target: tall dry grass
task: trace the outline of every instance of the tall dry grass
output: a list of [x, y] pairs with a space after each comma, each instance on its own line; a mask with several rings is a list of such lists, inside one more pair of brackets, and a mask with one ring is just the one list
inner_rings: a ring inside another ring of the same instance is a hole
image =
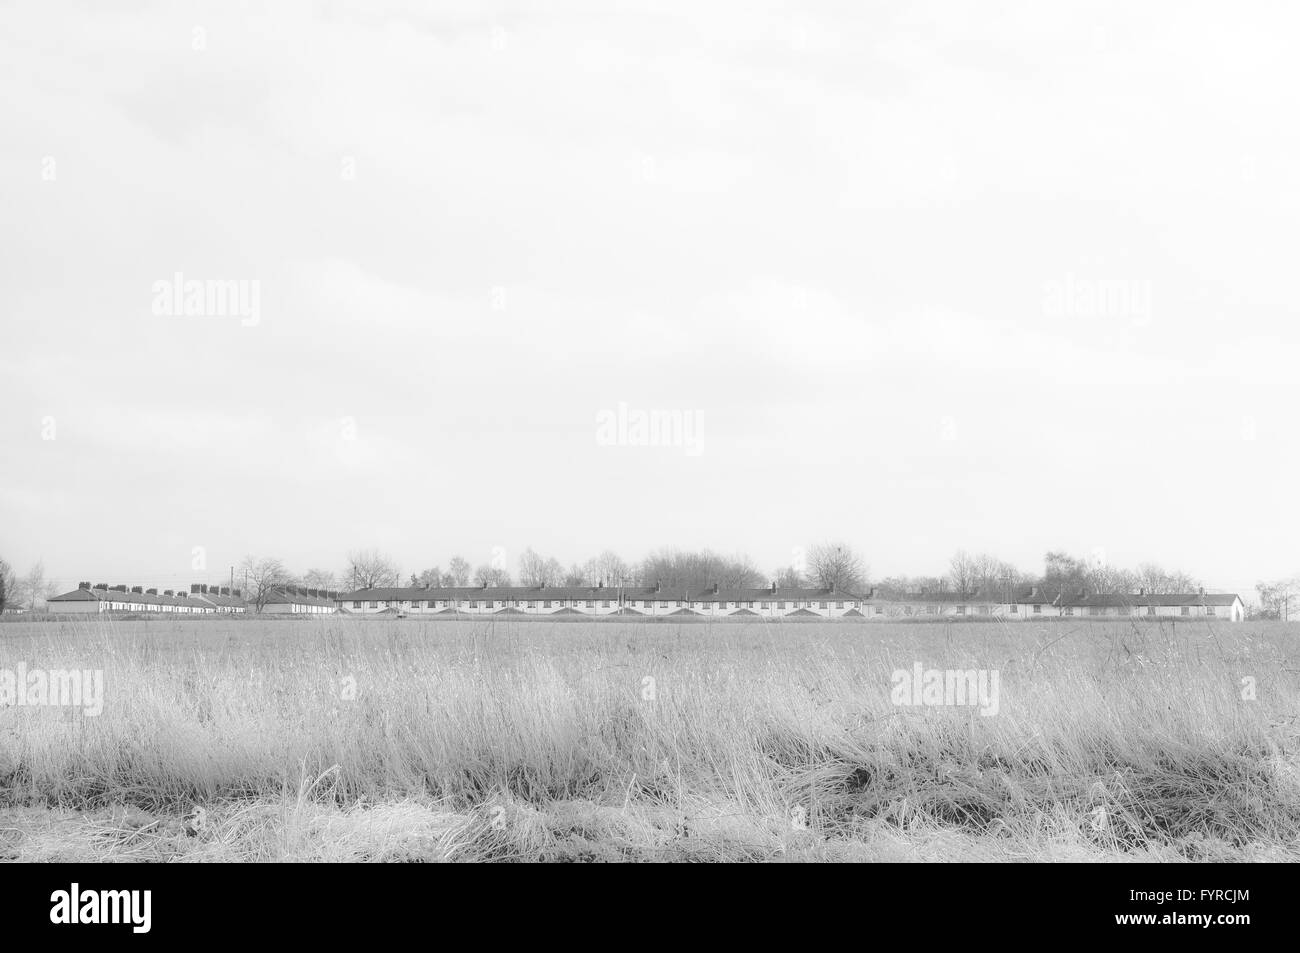
[[[293, 622], [68, 622], [0, 627], [0, 666], [103, 668], [107, 708], [97, 719], [54, 709], [0, 709], [0, 858], [438, 860], [1024, 859], [1300, 860], [1297, 651], [1291, 630], [1280, 624], [702, 625], [335, 620]], [[1000, 711], [990, 718], [964, 708], [901, 708], [890, 703], [890, 674], [920, 661], [927, 667], [999, 670]], [[1242, 698], [1245, 677], [1255, 679], [1255, 701]]]

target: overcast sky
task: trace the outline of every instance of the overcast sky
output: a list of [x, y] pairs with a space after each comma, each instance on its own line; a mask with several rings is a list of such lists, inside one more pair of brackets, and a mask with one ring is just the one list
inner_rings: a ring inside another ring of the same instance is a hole
[[[161, 584], [219, 580], [246, 554], [279, 555], [292, 569], [340, 568], [350, 547], [388, 550], [407, 574], [461, 555], [478, 564], [502, 547], [512, 572], [525, 545], [569, 563], [611, 547], [631, 561], [665, 544], [746, 553], [769, 572], [810, 541], [840, 537], [862, 549], [874, 575], [943, 572], [954, 549], [990, 552], [1035, 571], [1050, 547], [1129, 566], [1151, 559], [1246, 595], [1256, 580], [1297, 572], [1297, 240], [1300, 68], [1292, 48], [1300, 17], [1290, 4], [917, 3], [773, 4], [447, 3], [199, 4], [6, 4], [0, 19], [0, 553], [21, 571], [38, 558], [58, 580]], [[208, 317], [159, 303], [156, 284], [243, 280], [259, 307]], [[684, 428], [659, 446], [638, 443], [635, 421], [651, 411], [677, 415]]]

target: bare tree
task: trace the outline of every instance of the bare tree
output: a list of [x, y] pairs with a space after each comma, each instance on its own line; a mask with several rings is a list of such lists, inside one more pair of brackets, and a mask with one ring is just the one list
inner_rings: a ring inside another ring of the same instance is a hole
[[1137, 568], [1137, 581], [1140, 587], [1153, 594], [1182, 593], [1192, 592], [1199, 588], [1199, 581], [1181, 570], [1167, 571], [1155, 563], [1144, 563]]
[[256, 610], [260, 612], [274, 592], [292, 584], [293, 578], [281, 561], [273, 557], [258, 559], [250, 555], [246, 557], [241, 565], [241, 569], [247, 581], [246, 599], [250, 599]]
[[619, 555], [610, 550], [606, 550], [587, 562], [585, 569], [588, 584], [597, 585], [603, 582], [607, 586], [616, 587], [626, 585], [631, 581], [632, 575], [631, 569]]
[[762, 586], [765, 581], [765, 577], [755, 566], [750, 558], [744, 555], [737, 555], [724, 563], [718, 574], [718, 583], [729, 588], [756, 588]]
[[958, 550], [950, 559], [948, 576], [954, 591], [962, 595], [973, 593], [976, 587], [979, 571], [977, 558], [972, 557], [963, 550]]
[[707, 588], [715, 583], [732, 588], [745, 588], [761, 586], [767, 580], [746, 555], [726, 557], [709, 550], [689, 551], [663, 549], [650, 554], [642, 562], [635, 576], [641, 585], [661, 584], [666, 587], [691, 591]]
[[450, 561], [448, 567], [448, 574], [451, 580], [451, 584], [458, 587], [468, 586], [471, 575], [472, 568], [469, 562], [457, 554]]
[[312, 588], [331, 590], [337, 587], [337, 577], [333, 571], [321, 569], [309, 569], [302, 580], [306, 586]]
[[774, 577], [778, 586], [784, 588], [801, 588], [806, 586], [806, 580], [798, 568], [794, 566], [786, 566], [777, 570]]
[[1300, 617], [1300, 578], [1291, 578], [1268, 582], [1262, 581], [1256, 584], [1260, 607], [1255, 616], [1262, 619], [1273, 619], [1289, 621], [1292, 616]]
[[480, 585], [493, 586], [511, 586], [511, 580], [509, 572], [501, 568], [495, 567], [489, 564], [483, 564], [475, 569], [473, 576], [475, 582]]
[[12, 600], [17, 607], [32, 611], [44, 606], [49, 598], [57, 594], [55, 583], [46, 580], [43, 561], [38, 560], [24, 577], [16, 581], [16, 593]]
[[555, 557], [544, 558], [529, 547], [525, 549], [520, 558], [520, 584], [524, 586], [555, 586], [563, 582], [566, 573], [563, 567]]
[[428, 588], [437, 587], [443, 585], [443, 574], [441, 568], [436, 566], [429, 569], [423, 570], [419, 574], [412, 577], [414, 581], [412, 584], [418, 587]]
[[16, 579], [13, 569], [4, 559], [0, 558], [0, 613], [2, 613], [9, 602], [16, 599]]
[[811, 546], [808, 553], [809, 575], [821, 586], [856, 594], [861, 592], [866, 586], [866, 566], [861, 556], [844, 543], [828, 542]]
[[400, 574], [393, 561], [387, 556], [374, 549], [350, 552], [347, 557], [346, 575], [348, 586], [353, 590], [393, 587], [400, 585]]

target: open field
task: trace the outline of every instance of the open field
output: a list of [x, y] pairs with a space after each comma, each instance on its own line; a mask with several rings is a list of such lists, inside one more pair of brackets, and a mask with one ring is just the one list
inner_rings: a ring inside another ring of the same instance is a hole
[[[103, 669], [105, 710], [97, 717], [58, 707], [0, 707], [0, 857], [21, 860], [1300, 860], [1300, 630], [1277, 623], [826, 624], [693, 624], [406, 621], [335, 618], [306, 621], [70, 621], [0, 625], [0, 669]], [[923, 668], [997, 671], [997, 714], [959, 705], [908, 707], [891, 702], [891, 672]]]

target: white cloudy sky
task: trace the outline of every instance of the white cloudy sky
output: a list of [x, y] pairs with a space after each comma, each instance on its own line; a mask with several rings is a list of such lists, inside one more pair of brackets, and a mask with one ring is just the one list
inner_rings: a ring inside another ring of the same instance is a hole
[[[1183, 567], [1222, 589], [1296, 571], [1296, 251], [1300, 70], [1291, 47], [1300, 16], [1286, 4], [924, 3], [763, 4], [455, 3], [133, 3], [6, 4], [0, 24], [0, 555], [66, 581], [189, 582], [193, 547], [205, 548], [213, 582], [246, 553], [281, 555], [293, 568], [339, 567], [349, 547], [388, 549], [408, 573], [461, 553], [474, 562], [530, 545], [567, 563], [611, 546], [631, 559], [664, 544], [747, 552], [766, 570], [788, 561], [792, 547], [835, 535], [861, 546], [875, 574], [941, 572], [953, 549], [987, 550], [1034, 570], [1048, 547]], [[260, 322], [153, 314], [152, 284], [174, 275], [260, 282]], [[619, 406], [694, 414], [701, 449], [600, 445], [596, 416]]]

